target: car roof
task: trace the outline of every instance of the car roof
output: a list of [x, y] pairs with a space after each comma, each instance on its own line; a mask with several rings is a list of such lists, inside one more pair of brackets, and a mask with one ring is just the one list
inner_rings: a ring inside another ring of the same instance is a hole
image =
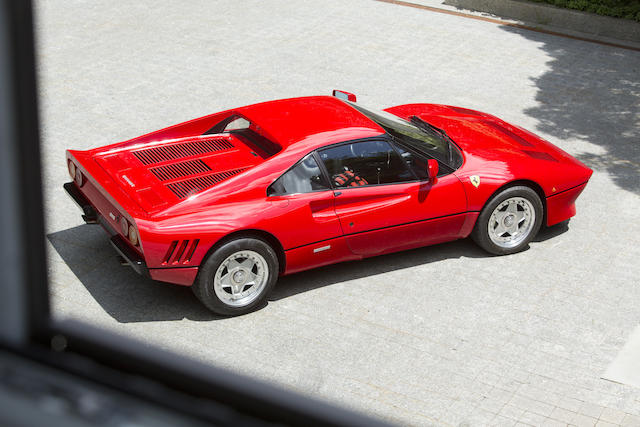
[[292, 145], [304, 145], [308, 148], [332, 143], [384, 134], [384, 130], [377, 124], [346, 103], [332, 96], [312, 96], [278, 100], [261, 103], [239, 108], [234, 110], [259, 127], [264, 136], [286, 149]]

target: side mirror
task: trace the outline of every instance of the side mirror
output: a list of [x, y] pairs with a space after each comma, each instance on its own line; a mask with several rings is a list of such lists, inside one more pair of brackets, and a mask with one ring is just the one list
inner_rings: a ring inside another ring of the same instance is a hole
[[430, 182], [435, 183], [437, 179], [439, 168], [438, 162], [434, 159], [428, 159], [428, 162], [427, 171]]
[[348, 92], [337, 90], [333, 90], [332, 94], [333, 96], [343, 100], [347, 100], [352, 102], [356, 102], [356, 95]]

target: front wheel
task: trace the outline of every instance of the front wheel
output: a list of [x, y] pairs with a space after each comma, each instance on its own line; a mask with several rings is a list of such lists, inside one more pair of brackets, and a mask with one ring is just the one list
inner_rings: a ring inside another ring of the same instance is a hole
[[514, 186], [501, 191], [486, 204], [479, 216], [471, 236], [474, 241], [485, 250], [493, 254], [500, 255], [515, 253], [524, 249], [537, 233], [541, 226], [543, 217], [543, 206], [539, 196], [533, 189], [523, 186]]
[[262, 240], [251, 238], [239, 238], [225, 243], [208, 257], [201, 266], [198, 275], [192, 288], [194, 293], [201, 302], [213, 312], [223, 315], [240, 315], [250, 312], [263, 302], [278, 278], [278, 258], [272, 247]]

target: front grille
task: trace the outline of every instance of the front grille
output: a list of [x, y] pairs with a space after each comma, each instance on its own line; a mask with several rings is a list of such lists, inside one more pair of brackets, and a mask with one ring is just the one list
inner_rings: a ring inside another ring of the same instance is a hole
[[201, 176], [177, 182], [166, 184], [169, 189], [180, 198], [185, 198], [202, 191], [215, 185], [243, 171], [245, 169], [243, 168]]
[[506, 128], [495, 122], [486, 122], [486, 125], [498, 131], [511, 138], [520, 144], [526, 146], [533, 147], [534, 145], [510, 130]]
[[163, 181], [171, 180], [207, 172], [212, 170], [206, 163], [199, 159], [154, 167], [149, 169], [157, 178]]
[[153, 164], [181, 158], [200, 155], [213, 152], [228, 150], [234, 147], [230, 141], [220, 138], [205, 139], [175, 144], [166, 145], [133, 151], [132, 153], [139, 161], [145, 165]]

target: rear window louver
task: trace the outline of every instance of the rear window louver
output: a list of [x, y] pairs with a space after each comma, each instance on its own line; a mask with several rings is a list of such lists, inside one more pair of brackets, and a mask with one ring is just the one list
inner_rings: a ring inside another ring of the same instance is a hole
[[227, 150], [234, 147], [230, 141], [220, 138], [213, 138], [209, 139], [199, 140], [175, 144], [166, 145], [144, 149], [132, 152], [137, 159], [145, 165], [153, 164], [181, 158], [200, 155], [213, 152]]
[[163, 165], [155, 167], [149, 169], [157, 178], [163, 181], [172, 180], [188, 176], [195, 175], [211, 171], [211, 168], [203, 161], [198, 159], [196, 160], [191, 160], [178, 163]]
[[198, 193], [219, 183], [245, 170], [244, 168], [201, 176], [172, 183], [166, 184], [166, 185], [174, 194], [180, 198], [186, 198], [194, 194]]
[[508, 129], [495, 122], [487, 121], [486, 125], [494, 129], [511, 138], [520, 144], [526, 146], [533, 147], [534, 145], [520, 136]]

